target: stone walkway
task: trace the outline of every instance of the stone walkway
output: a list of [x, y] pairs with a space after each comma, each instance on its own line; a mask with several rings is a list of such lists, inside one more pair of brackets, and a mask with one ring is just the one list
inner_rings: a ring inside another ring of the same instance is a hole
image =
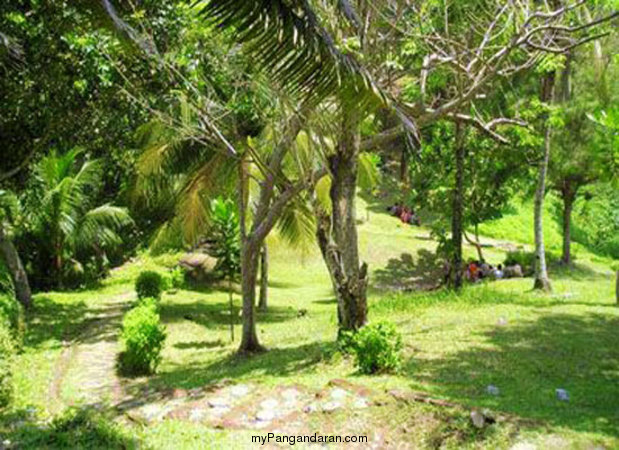
[[120, 331], [123, 313], [128, 307], [128, 300], [133, 297], [132, 292], [115, 296], [104, 302], [84, 319], [83, 330], [79, 335], [72, 339], [63, 342], [63, 350], [56, 366], [55, 372], [49, 388], [50, 404], [58, 408], [64, 405], [77, 405], [82, 404], [102, 407], [107, 403], [117, 403], [122, 397], [122, 387], [116, 371], [116, 364], [119, 347], [118, 338]]

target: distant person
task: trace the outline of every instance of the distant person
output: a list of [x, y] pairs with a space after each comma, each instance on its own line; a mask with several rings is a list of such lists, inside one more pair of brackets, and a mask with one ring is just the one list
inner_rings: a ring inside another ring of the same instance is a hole
[[494, 270], [493, 275], [496, 280], [504, 278], [505, 275], [503, 269], [502, 264], [499, 264], [497, 268]]

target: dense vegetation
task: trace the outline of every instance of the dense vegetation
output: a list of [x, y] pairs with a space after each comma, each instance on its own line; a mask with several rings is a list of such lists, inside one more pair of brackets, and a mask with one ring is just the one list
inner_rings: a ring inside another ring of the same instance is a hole
[[[378, 434], [377, 446], [452, 447], [507, 447], [530, 438], [544, 448], [544, 427], [575, 446], [618, 445], [616, 404], [619, 358], [610, 330], [617, 325], [619, 297], [619, 74], [616, 1], [573, 2], [290, 0], [259, 2], [228, 0], [189, 1], [179, 0], [18, 2], [0, 5], [0, 428], [1, 447], [192, 447], [179, 438], [178, 419], [227, 429], [222, 438], [197, 425], [188, 436], [236, 444], [233, 431], [294, 426], [273, 398], [293, 389], [287, 408], [328, 381], [327, 404], [306, 403], [302, 413], [335, 413], [328, 435], [354, 431], [350, 416]], [[256, 416], [246, 423], [233, 404], [253, 390], [265, 392]], [[537, 393], [555, 389], [559, 403], [573, 393], [574, 403], [543, 404]], [[402, 413], [421, 420], [410, 437]], [[132, 411], [145, 405], [152, 411], [136, 419]], [[285, 387], [296, 375], [305, 386]], [[52, 398], [43, 411], [35, 412], [45, 397]], [[301, 419], [300, 435], [313, 419]], [[198, 400], [211, 392], [205, 410]]]

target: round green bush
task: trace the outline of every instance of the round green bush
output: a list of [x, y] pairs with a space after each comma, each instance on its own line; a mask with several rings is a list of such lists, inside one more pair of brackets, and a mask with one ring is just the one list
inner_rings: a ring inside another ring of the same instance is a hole
[[146, 304], [137, 307], [127, 312], [123, 319], [121, 338], [124, 344], [125, 348], [120, 361], [123, 372], [134, 375], [149, 374], [155, 371], [161, 360], [161, 353], [166, 336], [165, 327], [161, 324], [159, 315], [153, 307]]
[[160, 300], [162, 292], [164, 288], [164, 279], [158, 272], [152, 271], [144, 271], [139, 274], [135, 284], [135, 288], [138, 298], [142, 298], [151, 297]]
[[12, 369], [15, 351], [15, 345], [12, 333], [6, 320], [0, 320], [0, 407], [4, 407], [11, 401], [13, 393], [12, 373]]
[[25, 324], [23, 308], [21, 304], [13, 297], [7, 294], [0, 294], [0, 320], [5, 320], [7, 321], [16, 344], [19, 347], [23, 341], [23, 337], [25, 332]]
[[351, 342], [348, 346], [354, 354], [357, 366], [360, 372], [366, 374], [370, 374], [393, 371], [399, 368], [401, 363], [401, 359], [402, 339], [394, 324], [387, 322], [380, 322], [374, 324], [368, 325], [360, 329], [356, 334], [352, 335]]

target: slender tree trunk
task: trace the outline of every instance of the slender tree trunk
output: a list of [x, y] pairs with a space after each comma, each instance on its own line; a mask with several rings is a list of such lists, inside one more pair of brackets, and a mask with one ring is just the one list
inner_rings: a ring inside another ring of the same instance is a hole
[[353, 108], [345, 108], [341, 125], [340, 140], [335, 154], [329, 158], [329, 166], [332, 177], [330, 196], [332, 204], [331, 218], [319, 217], [318, 238], [320, 247], [333, 284], [338, 306], [339, 335], [343, 331], [354, 331], [365, 325], [367, 318], [367, 265], [359, 261], [355, 205], [360, 136], [359, 132], [360, 116]]
[[571, 218], [575, 197], [569, 188], [564, 190], [562, 197], [563, 201], [563, 241], [562, 262], [567, 265], [571, 264]]
[[262, 247], [261, 257], [260, 262], [260, 289], [258, 309], [261, 311], [267, 311], [268, 284], [268, 248], [266, 242], [265, 242]]
[[231, 342], [234, 342], [234, 315], [233, 296], [232, 283], [232, 279], [230, 276], [228, 280], [229, 298], [230, 322], [230, 328]]
[[[535, 247], [535, 272], [534, 289], [538, 289], [548, 291], [552, 290], [547, 271], [543, 231], [543, 212], [546, 187], [546, 181], [551, 143], [551, 127], [547, 116], [545, 122], [544, 150], [542, 159], [540, 163], [538, 175], [538, 181], [535, 194], [534, 207], [534, 225]], [[542, 81], [540, 98], [542, 102], [549, 103], [552, 101], [556, 78], [556, 72], [551, 72], [544, 76]]]
[[27, 309], [31, 308], [32, 304], [32, 297], [27, 275], [17, 251], [12, 241], [5, 235], [4, 231], [0, 226], [0, 254], [8, 269], [14, 285], [17, 300]]
[[539, 167], [538, 182], [535, 194], [534, 209], [534, 224], [535, 246], [535, 272], [534, 289], [538, 289], [546, 291], [551, 291], [551, 286], [547, 271], [543, 231], [543, 213], [546, 178], [550, 149], [551, 129], [548, 123], [546, 127], [544, 149], [544, 155]]
[[462, 285], [462, 264], [463, 260], [462, 255], [463, 215], [464, 166], [465, 160], [465, 154], [462, 124], [458, 123], [456, 125], [455, 152], [456, 167], [455, 182], [452, 203], [452, 237], [453, 257], [452, 261], [453, 271], [453, 287], [457, 290], [461, 289]]
[[619, 270], [617, 270], [616, 273], [616, 294], [616, 302], [619, 307]]
[[243, 322], [241, 343], [239, 349], [239, 353], [255, 353], [265, 350], [259, 343], [256, 328], [255, 305], [255, 288], [257, 276], [258, 260], [259, 255], [258, 250], [253, 244], [251, 237], [247, 235], [247, 225], [246, 221], [247, 213], [247, 190], [248, 186], [247, 165], [245, 158], [242, 158], [239, 164], [239, 219], [241, 239], [241, 273], [242, 307]]

